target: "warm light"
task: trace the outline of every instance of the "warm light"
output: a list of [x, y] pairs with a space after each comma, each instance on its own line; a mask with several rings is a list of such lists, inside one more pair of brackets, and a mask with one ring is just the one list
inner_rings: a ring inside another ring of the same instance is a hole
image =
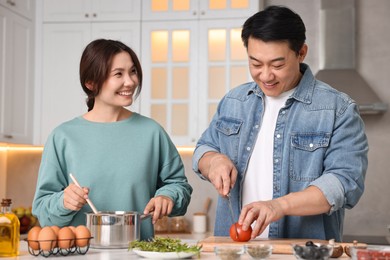
[[152, 10], [153, 12], [158, 11], [167, 11], [168, 9], [168, 0], [152, 0]]
[[227, 7], [227, 5], [226, 0], [209, 0], [209, 9], [226, 9]]
[[231, 45], [230, 50], [231, 54], [231, 60], [238, 61], [240, 60], [243, 61], [247, 60], [247, 55], [246, 48], [245, 48], [241, 39], [241, 30], [240, 28], [230, 29], [230, 39]]
[[234, 9], [248, 8], [248, 0], [231, 0], [231, 8]]
[[208, 49], [209, 61], [224, 61], [226, 58], [226, 51], [225, 53], [226, 47], [226, 30], [224, 29], [210, 29], [208, 33]]
[[190, 1], [188, 0], [173, 0], [173, 10], [176, 11], [188, 11], [190, 8]]
[[14, 145], [6, 145], [4, 146], [0, 146], [0, 151], [35, 151], [42, 152], [43, 150], [43, 146], [32, 146]]
[[168, 58], [168, 32], [166, 31], [153, 31], [151, 34], [151, 41], [152, 61], [155, 62], [167, 62]]
[[177, 30], [172, 32], [172, 40], [173, 60], [175, 62], [188, 62], [189, 60], [189, 54], [190, 38], [190, 34], [188, 30]]
[[180, 146], [178, 147], [177, 148], [178, 152], [181, 154], [192, 154], [194, 151], [195, 147]]

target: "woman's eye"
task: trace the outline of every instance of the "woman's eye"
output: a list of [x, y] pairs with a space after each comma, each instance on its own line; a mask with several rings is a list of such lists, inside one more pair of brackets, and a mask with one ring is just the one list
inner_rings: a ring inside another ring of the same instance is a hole
[[131, 72], [131, 74], [137, 74], [137, 70], [136, 69], [132, 69]]

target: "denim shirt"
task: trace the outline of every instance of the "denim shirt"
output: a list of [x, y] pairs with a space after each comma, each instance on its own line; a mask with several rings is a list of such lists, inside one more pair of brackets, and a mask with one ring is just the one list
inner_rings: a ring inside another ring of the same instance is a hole
[[[359, 114], [357, 104], [348, 96], [315, 79], [308, 65], [301, 64], [302, 78], [293, 93], [279, 112], [275, 128], [273, 158], [273, 199], [278, 198], [292, 192], [300, 191], [312, 185], [320, 189], [331, 206], [331, 210], [325, 214], [309, 216], [286, 216], [279, 220], [270, 224], [269, 238], [293, 238], [334, 239], [341, 242], [343, 229], [344, 211], [355, 206], [364, 192], [364, 181], [368, 163], [367, 159], [368, 145], [363, 122]], [[236, 221], [242, 207], [242, 187], [249, 160], [261, 126], [264, 109], [264, 94], [254, 81], [237, 87], [226, 94], [220, 102], [212, 121], [199, 140], [193, 155], [193, 170], [202, 178], [198, 168], [198, 162], [205, 152], [214, 151], [227, 155], [237, 168], [238, 174], [237, 182], [231, 191], [231, 199]], [[228, 236], [231, 220], [226, 199], [219, 197], [216, 212], [214, 232], [215, 236]]]

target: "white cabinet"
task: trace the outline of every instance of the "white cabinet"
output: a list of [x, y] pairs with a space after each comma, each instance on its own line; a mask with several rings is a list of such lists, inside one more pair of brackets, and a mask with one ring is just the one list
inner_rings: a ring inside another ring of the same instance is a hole
[[20, 15], [26, 17], [24, 18], [32, 19], [34, 16], [34, 9], [35, 1], [31, 0], [0, 0], [0, 5], [1, 5], [13, 12]]
[[141, 13], [140, 12], [141, 0], [61, 0], [45, 0], [43, 6], [44, 22], [77, 22], [100, 21], [139, 21]]
[[33, 54], [34, 50], [33, 39], [33, 26], [31, 21], [4, 7], [0, 4], [0, 106], [0, 142], [27, 143], [32, 143], [33, 99], [34, 95], [33, 68]]
[[[251, 80], [248, 68], [246, 51], [241, 40], [241, 27], [247, 18], [258, 10], [258, 6], [251, 0], [247, 9], [235, 12], [228, 8], [224, 11], [218, 9], [218, 17], [230, 17], [226, 19], [210, 19], [205, 16], [198, 16], [195, 20], [191, 17], [185, 21], [182, 11], [175, 13], [174, 8], [185, 9], [179, 5], [186, 3], [186, 1], [151, 1], [145, 0], [143, 4], [143, 18], [150, 20], [142, 22], [142, 62], [145, 78], [143, 90], [141, 97], [141, 113], [158, 121], [170, 135], [176, 145], [194, 145], [201, 134], [207, 127], [215, 111], [220, 98], [233, 87]], [[223, 1], [187, 1], [189, 4], [186, 8], [194, 5], [200, 7], [204, 5], [211, 6], [211, 2], [224, 2]], [[163, 21], [154, 21], [157, 14], [161, 15], [162, 11], [145, 10], [148, 8], [166, 10], [168, 16], [163, 16]], [[169, 3], [164, 7], [160, 7], [160, 3]], [[229, 18], [241, 14], [241, 18]], [[236, 1], [226, 1], [231, 4]]]
[[[82, 52], [88, 43], [98, 38], [107, 38], [121, 41], [128, 45], [140, 56], [140, 21], [131, 21], [132, 18], [126, 19], [130, 21], [109, 21], [105, 22], [85, 21], [80, 22], [77, 17], [74, 22], [70, 22], [69, 17], [63, 17], [64, 20], [56, 19], [51, 9], [44, 8], [44, 17], [51, 17], [56, 22], [43, 22], [42, 66], [41, 70], [42, 80], [42, 84], [40, 98], [39, 124], [37, 127], [40, 133], [36, 141], [37, 144], [44, 144], [50, 132], [61, 123], [72, 119], [87, 112], [87, 107], [85, 101], [85, 96], [79, 80], [79, 63]], [[122, 1], [102, 0], [97, 2], [102, 8], [112, 3], [111, 10], [115, 7], [118, 12], [125, 10], [123, 4], [115, 5], [115, 2], [128, 2], [140, 4], [140, 1]], [[69, 8], [68, 4], [76, 9], [69, 11], [71, 15], [76, 12], [78, 4], [85, 4], [95, 1], [58, 1], [48, 0], [44, 2], [44, 6], [48, 3], [56, 2], [60, 5], [62, 3]], [[138, 111], [138, 102], [132, 105], [132, 109]], [[56, 10], [62, 8], [52, 6]], [[102, 13], [98, 9], [96, 13]]]
[[258, 10], [259, 4], [259, 0], [143, 0], [142, 5], [142, 19], [147, 21], [176, 20], [203, 19], [225, 19], [249, 17], [256, 11]]

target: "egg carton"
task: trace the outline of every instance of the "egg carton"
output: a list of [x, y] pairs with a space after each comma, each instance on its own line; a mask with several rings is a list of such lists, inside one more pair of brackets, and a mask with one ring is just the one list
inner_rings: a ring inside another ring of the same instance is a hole
[[[24, 239], [28, 244], [28, 251], [31, 255], [36, 256], [40, 255], [46, 257], [53, 255], [57, 255], [66, 256], [71, 254], [75, 254], [75, 253], [83, 255], [87, 253], [89, 249], [90, 245], [90, 241], [93, 237], [88, 238], [68, 239], [46, 240], [32, 240]], [[85, 242], [87, 240], [86, 246], [77, 246], [77, 241]], [[61, 247], [58, 246], [59, 243], [63, 243]], [[51, 248], [48, 251], [47, 248]]]

